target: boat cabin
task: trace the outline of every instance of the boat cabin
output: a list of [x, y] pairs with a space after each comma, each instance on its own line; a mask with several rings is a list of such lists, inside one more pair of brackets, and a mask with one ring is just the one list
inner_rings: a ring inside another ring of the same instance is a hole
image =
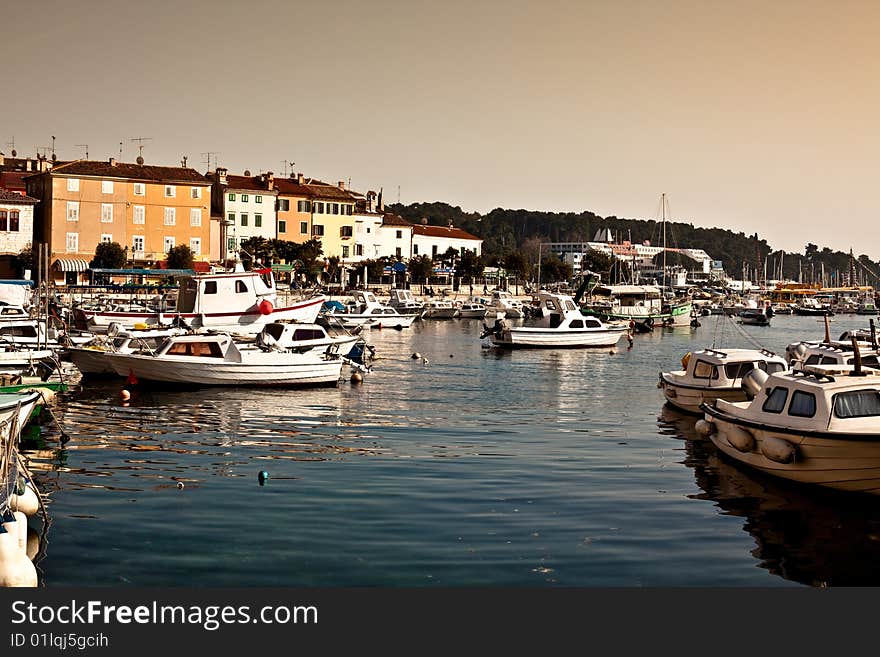
[[707, 348], [686, 354], [681, 361], [686, 370], [669, 373], [678, 377], [682, 383], [687, 382], [708, 387], [741, 387], [743, 377], [749, 372], [755, 369], [761, 370], [770, 374], [784, 371], [789, 369], [785, 359], [768, 350], [740, 349], [728, 349], [723, 351]]
[[189, 276], [179, 278], [180, 285], [175, 311], [181, 313], [219, 313], [228, 312], [230, 307], [239, 308], [256, 307], [264, 299], [274, 303], [276, 291], [274, 278], [270, 269]]

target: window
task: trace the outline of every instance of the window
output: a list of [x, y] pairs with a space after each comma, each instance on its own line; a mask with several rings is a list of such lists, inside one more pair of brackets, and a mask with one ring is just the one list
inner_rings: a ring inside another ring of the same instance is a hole
[[345, 214], [348, 215], [353, 215], [353, 206], [351, 205], [346, 205], [345, 208]]
[[144, 236], [136, 235], [132, 237], [132, 250], [135, 252], [144, 252]]
[[6, 232], [8, 228], [8, 213], [4, 210], [0, 210], [0, 231]]
[[418, 255], [419, 253], [419, 249], [418, 244], [414, 244], [413, 247], [413, 253], [414, 255]]
[[262, 215], [260, 214], [255, 214], [254, 219], [254, 226], [257, 227], [261, 227], [262, 225]]
[[169, 226], [174, 226], [176, 223], [176, 208], [172, 208], [166, 207], [164, 210], [164, 225]]
[[194, 227], [200, 227], [202, 224], [202, 212], [201, 208], [190, 208], [190, 225]]
[[201, 197], [201, 188], [199, 187], [192, 187], [191, 190], [191, 198], [194, 199], [200, 199]]
[[286, 233], [286, 221], [284, 220], [278, 220], [278, 232], [281, 233]]
[[228, 221], [232, 223], [233, 225], [235, 222], [235, 213], [230, 213], [232, 212], [228, 213]]
[[106, 234], [101, 234], [101, 243], [110, 243], [113, 241], [112, 236], [112, 234], [108, 234], [104, 233]]
[[175, 197], [176, 195], [176, 187], [172, 185], [165, 185], [165, 188], [164, 193], [165, 197]]
[[69, 253], [74, 253], [78, 252], [78, 233], [66, 233], [66, 251]]
[[216, 294], [218, 289], [216, 281], [206, 281], [204, 285], [203, 294]]
[[312, 235], [315, 236], [323, 236], [324, 234], [324, 226], [322, 225], [313, 225], [312, 230]]
[[247, 194], [241, 194], [241, 201], [244, 202], [248, 202], [249, 198], [249, 195]]
[[314, 205], [314, 210], [316, 213], [323, 214], [324, 212], [324, 203], [322, 202], [316, 202]]
[[67, 178], [67, 191], [74, 192], [78, 192], [80, 188], [79, 185], [80, 182], [79, 179], [71, 178]]
[[222, 350], [218, 342], [178, 342], [170, 347], [166, 352], [167, 355], [176, 356], [187, 356], [202, 357], [223, 358]]
[[358, 244], [356, 245], [355, 246], [355, 255], [358, 256], [363, 256], [363, 245], [359, 244]]
[[231, 201], [235, 201], [236, 199], [236, 194], [234, 193], [229, 193], [228, 196], [228, 200]]
[[728, 363], [724, 365], [726, 375], [728, 379], [740, 379], [748, 372], [755, 368], [753, 362], [742, 362], [740, 363]]
[[762, 407], [762, 411], [773, 413], [781, 413], [785, 406], [788, 396], [788, 389], [783, 387], [775, 387], [767, 398]]
[[101, 223], [113, 223], [113, 205], [109, 203], [102, 203], [101, 208]]
[[873, 390], [862, 390], [858, 391], [840, 393], [834, 396], [833, 407], [834, 416], [842, 419], [849, 418], [880, 416], [880, 392]]
[[339, 204], [337, 203], [333, 203], [332, 206], [332, 214], [339, 214]]
[[789, 416], [812, 418], [816, 412], [816, 399], [814, 394], [798, 390], [794, 390], [788, 412]]
[[260, 195], [255, 195], [255, 203], [262, 203], [262, 196]]
[[311, 206], [310, 201], [306, 200], [299, 200], [297, 206], [297, 210], [300, 212], [311, 212]]
[[19, 232], [19, 211], [14, 210], [9, 212], [9, 231], [15, 232]]
[[353, 237], [353, 226], [341, 226], [340, 229], [340, 237]]
[[164, 244], [164, 250], [167, 254], [171, 249], [175, 248], [175, 236], [165, 236], [163, 244]]
[[402, 252], [401, 247], [396, 247], [395, 252], [396, 257], [400, 258], [401, 256], [402, 258]]
[[785, 365], [781, 363], [760, 361], [758, 364], [759, 369], [766, 371], [769, 374], [780, 372], [786, 369]]
[[102, 194], [112, 194], [114, 190], [114, 186], [113, 181], [102, 180]]
[[300, 230], [301, 234], [308, 234], [308, 222], [300, 222]]
[[235, 243], [235, 239], [236, 238], [232, 237], [231, 238], [227, 238], [227, 251], [232, 251], [234, 250], [236, 245]]
[[397, 239], [401, 239], [402, 237], [402, 230], [397, 230], [396, 233], [396, 237]]
[[248, 226], [248, 216], [245, 212], [240, 215], [240, 223], [241, 227]]
[[79, 202], [73, 201], [67, 201], [67, 221], [78, 221], [79, 215]]
[[279, 199], [278, 202], [278, 210], [281, 211], [288, 211], [289, 209], [289, 199]]
[[371, 233], [371, 229], [370, 227], [366, 227], [366, 233], [369, 234]]
[[145, 224], [145, 206], [135, 205], [137, 206], [133, 206], [133, 224]]
[[[436, 260], [437, 258], [438, 253], [438, 249], [437, 245], [432, 245], [432, 259]], [[397, 232], [400, 233], [400, 231]]]
[[590, 318], [584, 320], [586, 328], [601, 328], [601, 324], [598, 320]]
[[240, 280], [236, 280], [235, 287], [235, 293], [248, 293], [248, 288], [244, 281]]
[[695, 363], [693, 378], [708, 379], [718, 379], [719, 377], [717, 369], [715, 366], [705, 361], [699, 360]]
[[193, 255], [197, 256], [201, 254], [201, 238], [190, 238], [189, 243], [189, 247]]
[[145, 196], [145, 185], [142, 183], [133, 183], [133, 191], [134, 195], [139, 196]]
[[349, 256], [350, 251], [350, 247], [346, 245], [345, 245], [343, 246], [342, 247], [342, 257], [344, 258], [348, 258]]

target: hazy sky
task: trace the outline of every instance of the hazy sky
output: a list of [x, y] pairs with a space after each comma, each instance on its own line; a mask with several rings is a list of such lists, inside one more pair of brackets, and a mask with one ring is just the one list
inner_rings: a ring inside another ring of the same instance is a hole
[[190, 164], [205, 171], [204, 153], [212, 150], [231, 172], [283, 171], [285, 159], [295, 162], [294, 170], [332, 182], [344, 180], [360, 191], [384, 187], [386, 201], [408, 202], [440, 200], [482, 213], [496, 207], [591, 212], [630, 218], [655, 218], [663, 191], [669, 196], [671, 219], [759, 234], [777, 248], [802, 251], [807, 241], [880, 258], [880, 196], [876, 195], [880, 138], [880, 3], [867, 1], [530, 1], [228, 1], [151, 0], [147, 2], [45, 0], [8, 3], [2, 8], [5, 83], [0, 106], [0, 150], [8, 154], [13, 136], [20, 156], [50, 144], [54, 134], [59, 159], [83, 157], [86, 143], [92, 160], [118, 155], [121, 140], [125, 161], [138, 156], [133, 137], [150, 137], [143, 152], [148, 162], [174, 165], [186, 154]]

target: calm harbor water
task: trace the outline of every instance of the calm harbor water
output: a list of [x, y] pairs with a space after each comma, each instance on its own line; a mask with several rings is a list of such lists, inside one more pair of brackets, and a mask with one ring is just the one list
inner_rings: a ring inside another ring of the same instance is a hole
[[[664, 407], [656, 382], [659, 369], [677, 369], [683, 353], [705, 346], [751, 346], [733, 326], [705, 316], [699, 329], [668, 329], [636, 337], [631, 350], [623, 340], [618, 349], [499, 352], [481, 345], [479, 320], [424, 321], [405, 331], [375, 330], [367, 336], [380, 358], [363, 384], [306, 390], [213, 389], [140, 392], [127, 407], [120, 403], [121, 380], [90, 382], [61, 401], [57, 410], [71, 441], [60, 450], [54, 426], [24, 444], [42, 491], [48, 495], [51, 520], [45, 554], [37, 563], [43, 585], [182, 586], [767, 586], [880, 584], [880, 500], [824, 492], [762, 477], [721, 458], [711, 443], [697, 440], [693, 418]], [[824, 334], [817, 318], [777, 316], [770, 328], [746, 327], [762, 345], [780, 353], [790, 341]], [[867, 324], [867, 317], [833, 317], [832, 333]], [[261, 487], [257, 474], [265, 469], [270, 479]], [[417, 351], [429, 361], [410, 358]]]

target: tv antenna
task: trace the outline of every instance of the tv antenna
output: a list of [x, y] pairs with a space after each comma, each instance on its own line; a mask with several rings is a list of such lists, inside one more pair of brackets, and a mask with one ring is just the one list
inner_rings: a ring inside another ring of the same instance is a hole
[[79, 145], [75, 145], [75, 147], [80, 148], [84, 148], [85, 150], [85, 158], [83, 159], [87, 160], [89, 159], [88, 146], [87, 144], [77, 144]]
[[17, 153], [15, 149], [15, 142], [14, 137], [13, 135], [11, 142], [6, 142], [6, 146], [12, 148], [11, 153], [12, 157], [16, 157]]
[[292, 161], [289, 161], [285, 159], [286, 160], [282, 160], [283, 165], [284, 165], [283, 173], [283, 177], [287, 177], [288, 173], [287, 172], [288, 165], [292, 166], [296, 163]]
[[120, 141], [119, 144], [119, 156], [120, 160], [122, 159], [123, 151], [123, 141]]
[[216, 167], [217, 161], [217, 157], [215, 157], [221, 153], [218, 152], [203, 152], [200, 154], [206, 158], [202, 161], [206, 162], [207, 168], [209, 170], [211, 170], [211, 157], [214, 156], [214, 162]]
[[398, 185], [397, 188], [397, 203], [399, 206], [400, 202], [400, 185]]
[[39, 147], [35, 147], [35, 149], [39, 157], [45, 158], [52, 148], [48, 146], [41, 146]]
[[139, 157], [142, 159], [144, 143], [142, 142], [152, 140], [152, 138], [137, 137], [139, 138], [132, 138], [131, 141], [134, 142], [138, 142], [139, 153]]

